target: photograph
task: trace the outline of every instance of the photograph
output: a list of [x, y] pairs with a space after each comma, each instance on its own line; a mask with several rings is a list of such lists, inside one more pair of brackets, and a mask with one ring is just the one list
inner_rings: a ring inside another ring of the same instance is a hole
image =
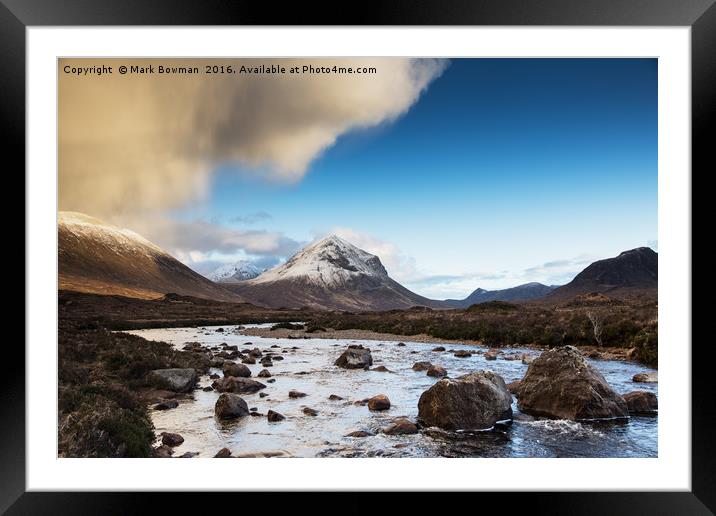
[[658, 376], [659, 148], [659, 59], [654, 57], [165, 57], [59, 57], [57, 61], [57, 458], [659, 458]]

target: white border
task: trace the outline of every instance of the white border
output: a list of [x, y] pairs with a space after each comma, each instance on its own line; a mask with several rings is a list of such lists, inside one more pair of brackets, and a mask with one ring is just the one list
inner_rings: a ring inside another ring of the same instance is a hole
[[[340, 28], [29, 28], [27, 35], [27, 194], [27, 375], [27, 490], [98, 490], [337, 489], [586, 490], [690, 490], [691, 422], [690, 361], [691, 353], [690, 296], [690, 29], [685, 27], [659, 28]], [[289, 459], [283, 460], [253, 459], [247, 464], [207, 459], [179, 460], [139, 459], [56, 459], [56, 450], [56, 290], [56, 223], [56, 115], [57, 56], [323, 56], [572, 57], [659, 57], [659, 152], [660, 376], [659, 459]], [[249, 466], [251, 474], [239, 474]]]

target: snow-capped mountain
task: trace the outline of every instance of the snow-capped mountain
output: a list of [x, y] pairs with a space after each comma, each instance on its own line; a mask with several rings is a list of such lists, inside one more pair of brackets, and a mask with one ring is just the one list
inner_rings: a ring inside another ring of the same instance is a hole
[[415, 294], [390, 278], [379, 258], [336, 236], [331, 235], [308, 246], [281, 265], [269, 270], [254, 279], [226, 286], [251, 302], [273, 307], [308, 307], [324, 309], [359, 310], [381, 310], [419, 306], [437, 307], [440, 303]]
[[213, 281], [219, 283], [235, 283], [255, 278], [261, 274], [265, 270], [258, 267], [249, 261], [242, 260], [235, 263], [222, 265], [206, 276]]
[[208, 280], [181, 263], [159, 247], [135, 232], [108, 224], [89, 216], [74, 212], [58, 212], [58, 223], [59, 289], [64, 290], [145, 298], [158, 298], [170, 293], [227, 301], [243, 301], [239, 296]]

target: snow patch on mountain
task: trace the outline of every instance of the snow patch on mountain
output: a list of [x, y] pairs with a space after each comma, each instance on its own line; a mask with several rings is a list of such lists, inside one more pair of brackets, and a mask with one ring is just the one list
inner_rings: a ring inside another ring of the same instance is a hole
[[222, 265], [206, 276], [212, 281], [220, 283], [234, 283], [249, 280], [255, 278], [261, 274], [263, 270], [247, 260], [242, 260], [238, 262]]
[[331, 235], [310, 245], [292, 257], [285, 263], [267, 271], [249, 282], [253, 284], [269, 283], [282, 280], [293, 279], [299, 279], [313, 284], [331, 287], [339, 287], [360, 276], [369, 276], [379, 278], [387, 278], [388, 274], [378, 257], [362, 250], [350, 243], [334, 235]]
[[106, 223], [100, 220], [84, 214], [76, 212], [63, 211], [58, 213], [58, 229], [66, 231], [79, 239], [88, 238], [95, 242], [100, 243], [109, 250], [117, 254], [129, 252], [141, 254], [146, 256], [165, 255], [165, 251], [150, 241], [133, 231]]

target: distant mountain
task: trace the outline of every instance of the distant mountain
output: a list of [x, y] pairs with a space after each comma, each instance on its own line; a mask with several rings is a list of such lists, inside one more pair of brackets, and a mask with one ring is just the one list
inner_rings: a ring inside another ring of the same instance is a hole
[[304, 307], [356, 311], [400, 309], [416, 306], [441, 307], [443, 303], [425, 298], [407, 289], [389, 277], [379, 258], [336, 236], [329, 236], [304, 248], [284, 264], [269, 270], [253, 279], [225, 286], [253, 303], [273, 307]]
[[236, 283], [258, 277], [264, 270], [258, 267], [251, 262], [242, 260], [232, 264], [226, 264], [219, 267], [209, 274], [207, 276], [208, 279], [218, 283]]
[[483, 303], [491, 301], [504, 301], [508, 302], [527, 301], [542, 298], [554, 290], [555, 286], [549, 286], [536, 282], [532, 282], [510, 288], [490, 291], [480, 288], [472, 292], [469, 296], [461, 300], [449, 299], [444, 302], [452, 308], [465, 308], [475, 304]]
[[80, 213], [61, 211], [58, 215], [58, 239], [59, 289], [100, 294], [110, 294], [149, 299], [161, 297], [168, 293], [225, 301], [243, 301], [239, 296], [193, 271], [160, 248], [133, 231], [117, 227]]
[[618, 297], [648, 291], [655, 291], [658, 286], [658, 253], [647, 247], [641, 247], [623, 252], [616, 257], [597, 261], [588, 266], [574, 278], [571, 282], [556, 289], [547, 296], [546, 300], [560, 300], [591, 293], [601, 293], [613, 297]]

